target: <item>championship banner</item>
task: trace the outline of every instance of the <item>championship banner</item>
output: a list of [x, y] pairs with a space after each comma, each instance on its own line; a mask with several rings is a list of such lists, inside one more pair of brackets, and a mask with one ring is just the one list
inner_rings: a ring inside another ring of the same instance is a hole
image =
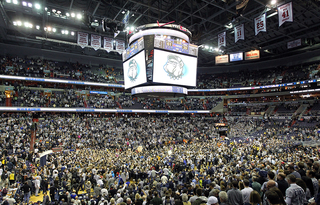
[[244, 24], [241, 24], [241, 25], [234, 27], [235, 40], [235, 44], [238, 40], [244, 40]]
[[288, 3], [278, 7], [277, 10], [278, 10], [279, 26], [280, 27], [283, 23], [288, 21], [289, 22], [293, 22], [293, 15], [292, 2], [290, 2]]
[[78, 32], [78, 37], [77, 42], [80, 47], [85, 48], [87, 45], [88, 47], [88, 35], [89, 37], [88, 33]]
[[125, 42], [122, 40], [116, 40], [116, 51], [120, 54], [122, 54], [125, 49]]
[[101, 36], [91, 34], [91, 46], [95, 49], [93, 50], [97, 50], [100, 49], [101, 45]]
[[266, 13], [264, 13], [264, 14], [260, 16], [255, 18], [254, 21], [255, 31], [255, 35], [258, 35], [259, 32], [266, 32]]
[[108, 52], [112, 51], [113, 49], [114, 51], [113, 46], [113, 39], [112, 38], [104, 37], [104, 49]]
[[222, 46], [226, 46], [226, 32], [224, 32], [218, 35], [218, 48], [220, 48]]

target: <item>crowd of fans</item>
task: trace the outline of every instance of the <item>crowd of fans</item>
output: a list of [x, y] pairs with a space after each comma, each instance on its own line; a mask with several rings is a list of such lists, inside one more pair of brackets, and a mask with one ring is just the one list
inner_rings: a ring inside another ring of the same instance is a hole
[[[12, 106], [23, 107], [57, 107], [90, 108], [113, 109], [146, 109], [169, 110], [210, 110], [220, 103], [223, 99], [219, 98], [208, 97], [204, 98], [195, 98], [189, 97], [177, 99], [168, 99], [148, 98], [136, 98], [130, 95], [120, 94], [111, 95], [93, 94], [84, 94], [79, 91], [78, 92], [71, 89], [59, 91], [53, 91], [47, 92], [44, 90], [33, 90], [22, 87], [15, 90], [12, 99]], [[5, 106], [6, 97], [3, 92], [0, 92], [0, 105]]]
[[292, 66], [293, 67], [284, 67], [282, 66], [274, 68], [259, 70], [245, 70], [237, 72], [216, 74], [212, 75], [204, 74], [198, 74], [197, 84], [198, 82], [197, 88], [203, 89], [210, 88], [222, 88], [243, 87], [258, 86], [276, 84], [295, 82], [312, 79], [316, 79], [320, 76], [318, 74], [319, 66], [318, 62], [313, 64]]
[[120, 69], [108, 68], [103, 67], [105, 66], [93, 67], [88, 65], [76, 63], [63, 62], [59, 62], [40, 59], [24, 59], [17, 57], [1, 57], [1, 65], [0, 74], [10, 75], [31, 77], [48, 78], [57, 78], [73, 80], [88, 81], [93, 82], [114, 83], [118, 83], [116, 79], [121, 79], [122, 72]]
[[[56, 114], [41, 113], [36, 117], [31, 113], [2, 113], [0, 120], [0, 155], [1, 159], [0, 178], [0, 200], [2, 204], [24, 204], [37, 203], [47, 204], [150, 205], [249, 205], [279, 205], [311, 205], [320, 204], [319, 182], [320, 176], [320, 151], [318, 146], [303, 146], [296, 142], [310, 140], [317, 142], [319, 135], [318, 131], [320, 106], [316, 101], [301, 113], [307, 118], [289, 117], [300, 107], [301, 103], [283, 104], [277, 105], [271, 115], [261, 115], [257, 118], [244, 117], [249, 112], [265, 112], [268, 108], [267, 103], [255, 106], [233, 105], [225, 116], [193, 115], [143, 115], [133, 114], [129, 116], [125, 114], [109, 115], [70, 113]], [[222, 102], [221, 98], [208, 97], [204, 98], [189, 97], [176, 99], [141, 99], [118, 93], [114, 95], [87, 95], [71, 89], [48, 92], [15, 87], [11, 106], [32, 107], [72, 107], [126, 109], [195, 110], [210, 110]], [[6, 58], [1, 59], [0, 74], [35, 77], [57, 78], [110, 83], [117, 83], [123, 74], [117, 70], [100, 67], [93, 71], [91, 66], [78, 64], [55, 62], [39, 59]], [[231, 74], [199, 75], [198, 88], [219, 88], [261, 85], [290, 82], [318, 78], [317, 74], [318, 64], [304, 66], [286, 67], [256, 71], [243, 71]], [[0, 106], [6, 102], [4, 92], [0, 92]], [[40, 202], [30, 202], [32, 196], [41, 196]], [[278, 117], [277, 112], [289, 118], [275, 120], [271, 117]], [[215, 123], [228, 124], [221, 130]], [[33, 143], [31, 133], [35, 133], [34, 149], [30, 148]], [[59, 151], [54, 153], [48, 152], [50, 150]]]
[[[319, 147], [305, 147], [297, 145], [292, 140], [283, 140], [282, 136], [293, 136], [294, 132], [318, 140], [317, 128], [299, 128], [279, 129], [283, 124], [278, 125], [277, 121], [230, 119], [228, 137], [219, 136], [214, 123], [223, 121], [222, 117], [214, 119], [202, 115], [194, 116], [154, 115], [139, 116], [139, 115], [102, 116], [91, 114], [50, 114], [40, 113], [36, 125], [31, 114], [14, 113], [16, 114], [2, 114], [0, 126], [1, 134], [1, 178], [0, 184], [2, 204], [23, 204], [30, 203], [30, 195], [41, 195], [42, 204], [151, 204], [155, 205], [166, 204], [178, 205], [185, 204], [230, 204], [307, 204], [314, 197], [316, 205], [320, 202], [318, 194], [320, 174]], [[32, 130], [36, 130], [36, 140], [33, 151], [29, 149], [31, 141], [30, 134]], [[65, 151], [46, 155], [44, 160], [41, 153], [58, 147]], [[252, 133], [259, 130], [264, 132], [251, 138]]]
[[[11, 75], [34, 77], [57, 78], [108, 83], [116, 83], [123, 84], [123, 73], [122, 69], [106, 68], [102, 66], [93, 67], [93, 66], [75, 63], [58, 62], [40, 59], [24, 59], [17, 57], [2, 57], [1, 64], [0, 74]], [[197, 88], [201, 89], [208, 88], [222, 88], [252, 86], [267, 85], [283, 83], [295, 82], [303, 80], [316, 79], [319, 77], [318, 72], [319, 67], [317, 63], [301, 65], [287, 67], [283, 66], [261, 70], [244, 70], [237, 72], [218, 74], [211, 75], [203, 74], [198, 74], [197, 84]]]

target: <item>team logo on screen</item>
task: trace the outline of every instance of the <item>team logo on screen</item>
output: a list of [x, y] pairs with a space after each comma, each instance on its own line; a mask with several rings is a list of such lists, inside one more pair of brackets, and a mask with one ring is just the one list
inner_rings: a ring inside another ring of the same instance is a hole
[[130, 80], [130, 81], [134, 82], [137, 79], [138, 75], [138, 65], [135, 59], [132, 59], [129, 63], [128, 76]]
[[182, 78], [184, 69], [184, 63], [180, 57], [175, 55], [168, 55], [166, 64], [164, 65], [164, 69], [170, 78], [174, 80], [177, 80]]

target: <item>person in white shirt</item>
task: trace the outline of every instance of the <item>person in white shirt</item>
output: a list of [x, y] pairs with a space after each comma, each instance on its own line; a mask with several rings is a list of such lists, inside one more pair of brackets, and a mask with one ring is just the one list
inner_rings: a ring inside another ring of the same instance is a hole
[[35, 196], [38, 196], [39, 191], [40, 187], [40, 177], [38, 176], [34, 178], [36, 179], [34, 181], [35, 189]]
[[103, 177], [102, 176], [97, 179], [97, 184], [101, 186], [99, 187], [103, 187], [104, 183], [103, 182]]
[[102, 188], [101, 191], [102, 198], [103, 197], [107, 197], [108, 195], [108, 190], [106, 188]]
[[287, 182], [291, 185], [287, 188], [286, 192], [286, 196], [285, 201], [287, 204], [288, 205], [299, 205], [304, 204], [305, 201], [306, 203], [306, 195], [304, 191], [301, 187], [296, 184], [296, 176], [292, 175], [294, 174], [290, 174], [285, 178], [287, 178]]
[[245, 179], [244, 182], [243, 180], [245, 188], [241, 190], [243, 197], [243, 203], [246, 205], [251, 203], [249, 203], [250, 201], [250, 195], [253, 190], [250, 186], [249, 188], [249, 180]]

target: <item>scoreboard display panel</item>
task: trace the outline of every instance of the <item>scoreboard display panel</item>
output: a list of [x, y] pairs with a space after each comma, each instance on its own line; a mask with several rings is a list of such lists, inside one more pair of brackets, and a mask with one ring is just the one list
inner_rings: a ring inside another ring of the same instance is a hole
[[170, 51], [187, 54], [195, 56], [199, 55], [198, 54], [198, 46], [191, 44], [190, 44], [179, 39], [173, 40], [175, 39], [167, 39], [161, 36], [155, 36], [154, 47]]

